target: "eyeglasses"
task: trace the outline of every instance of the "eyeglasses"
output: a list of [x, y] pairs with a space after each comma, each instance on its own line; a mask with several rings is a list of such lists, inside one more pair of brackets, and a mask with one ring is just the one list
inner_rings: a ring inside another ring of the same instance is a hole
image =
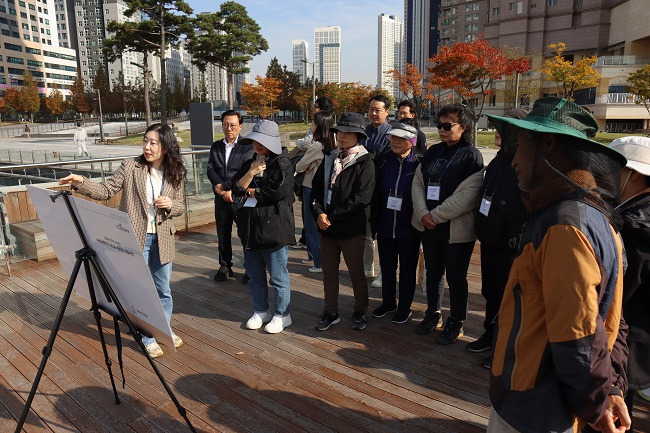
[[224, 123], [222, 124], [224, 129], [236, 129], [242, 125], [238, 124], [232, 124]]
[[448, 122], [444, 123], [436, 122], [436, 125], [437, 129], [443, 129], [446, 131], [450, 131], [453, 125], [457, 125], [460, 123], [450, 123]]

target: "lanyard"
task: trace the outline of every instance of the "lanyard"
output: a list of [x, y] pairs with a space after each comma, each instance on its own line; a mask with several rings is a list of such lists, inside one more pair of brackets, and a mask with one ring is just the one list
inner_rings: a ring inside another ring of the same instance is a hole
[[[450, 166], [456, 155], [460, 149], [460, 146], [455, 152], [451, 159], [449, 161], [445, 166], [443, 170], [438, 179], [438, 183], [440, 183], [442, 178], [444, 175], [449, 166]], [[442, 151], [431, 168], [431, 169], [428, 176], [429, 182], [431, 181], [431, 176], [439, 160], [445, 152], [445, 148], [443, 146]]]

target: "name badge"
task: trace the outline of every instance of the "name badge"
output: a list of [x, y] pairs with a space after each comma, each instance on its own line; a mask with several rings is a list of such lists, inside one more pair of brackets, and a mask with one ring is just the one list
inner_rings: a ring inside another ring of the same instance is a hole
[[331, 202], [332, 195], [332, 191], [330, 188], [327, 192], [327, 200], [326, 202], [328, 206]]
[[389, 196], [387, 202], [387, 209], [389, 209], [397, 211], [401, 211], [402, 204], [403, 200], [402, 198], [393, 196]]
[[257, 199], [253, 197], [248, 197], [245, 202], [244, 201], [243, 207], [256, 207], [257, 201]]
[[483, 197], [479, 208], [479, 212], [484, 215], [488, 216], [492, 202], [491, 203], [491, 198], [485, 197]]
[[429, 184], [427, 190], [427, 200], [439, 201], [440, 197], [440, 185], [438, 184]]

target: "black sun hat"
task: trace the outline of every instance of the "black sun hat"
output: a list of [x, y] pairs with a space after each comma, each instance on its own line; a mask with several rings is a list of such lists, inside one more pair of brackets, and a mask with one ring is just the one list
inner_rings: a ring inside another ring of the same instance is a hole
[[335, 132], [339, 131], [346, 132], [355, 132], [362, 135], [367, 138], [365, 131], [366, 122], [362, 115], [358, 113], [346, 112], [341, 115], [338, 121], [336, 126], [331, 127], [329, 131]]

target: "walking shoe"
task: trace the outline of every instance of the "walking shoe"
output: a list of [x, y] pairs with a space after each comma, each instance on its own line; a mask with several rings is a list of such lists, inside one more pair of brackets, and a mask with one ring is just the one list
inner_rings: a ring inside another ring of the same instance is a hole
[[151, 358], [155, 358], [159, 357], [163, 355], [163, 352], [161, 348], [158, 344], [158, 343], [154, 341], [154, 342], [149, 344], [144, 347]]
[[375, 309], [372, 313], [373, 317], [378, 318], [384, 317], [387, 314], [397, 311], [397, 305], [391, 306], [382, 303], [380, 306]]
[[274, 315], [271, 321], [266, 325], [264, 329], [267, 333], [274, 334], [282, 332], [282, 330], [292, 324], [292, 320], [290, 315], [282, 316], [278, 315]]
[[232, 278], [234, 277], [234, 273], [233, 273], [232, 269], [225, 265], [222, 265], [214, 276], [214, 281], [218, 282], [222, 282], [227, 280], [229, 277]]
[[172, 332], [172, 338], [174, 347], [177, 348], [183, 345], [184, 343], [182, 339], [179, 336]]
[[264, 323], [269, 322], [272, 318], [271, 314], [268, 310], [263, 312], [258, 312], [256, 311], [246, 323], [246, 328], [253, 330], [259, 329]]
[[437, 339], [438, 344], [444, 345], [448, 345], [453, 343], [459, 338], [463, 336], [463, 322], [453, 318], [449, 317], [446, 322], [444, 330], [440, 334]]
[[491, 369], [492, 363], [492, 356], [490, 355], [484, 358], [483, 359], [481, 363], [482, 366], [487, 369]]
[[411, 310], [410, 309], [406, 311], [401, 311], [399, 310], [393, 315], [392, 322], [398, 324], [402, 324], [408, 321], [412, 314]]
[[637, 393], [642, 399], [646, 401], [650, 401], [650, 388], [649, 388], [642, 390], [638, 390]]
[[308, 267], [308, 272], [313, 273], [322, 273], [322, 268], [320, 267], [313, 266], [309, 268]]
[[375, 278], [376, 276], [374, 270], [374, 269], [372, 270], [366, 270], [365, 273], [365, 277], [368, 278]]
[[308, 259], [303, 259], [302, 258], [301, 263], [305, 264], [309, 264], [313, 263], [313, 259], [306, 258]]
[[294, 245], [291, 245], [290, 248], [295, 249], [306, 249], [307, 246], [303, 243], [299, 241]]
[[370, 286], [373, 288], [382, 288], [382, 278], [381, 274], [371, 282]]
[[353, 325], [353, 329], [356, 330], [362, 330], [366, 328], [366, 320], [365, 315], [364, 313], [355, 311], [353, 314], [353, 320], [352, 318]]
[[483, 333], [478, 339], [474, 341], [467, 344], [466, 347], [468, 351], [476, 353], [487, 351], [492, 348], [492, 337], [487, 335], [487, 333]]
[[247, 273], [244, 273], [244, 274], [241, 281], [243, 284], [247, 284], [249, 282], [250, 278]]
[[442, 328], [442, 317], [440, 312], [435, 312], [431, 309], [427, 309], [425, 313], [424, 319], [417, 325], [415, 329], [416, 333], [424, 335], [431, 333], [434, 329], [438, 330]]
[[324, 312], [321, 317], [319, 321], [315, 326], [316, 329], [322, 331], [327, 330], [331, 325], [340, 323], [340, 317], [338, 313], [333, 313], [335, 314]]

